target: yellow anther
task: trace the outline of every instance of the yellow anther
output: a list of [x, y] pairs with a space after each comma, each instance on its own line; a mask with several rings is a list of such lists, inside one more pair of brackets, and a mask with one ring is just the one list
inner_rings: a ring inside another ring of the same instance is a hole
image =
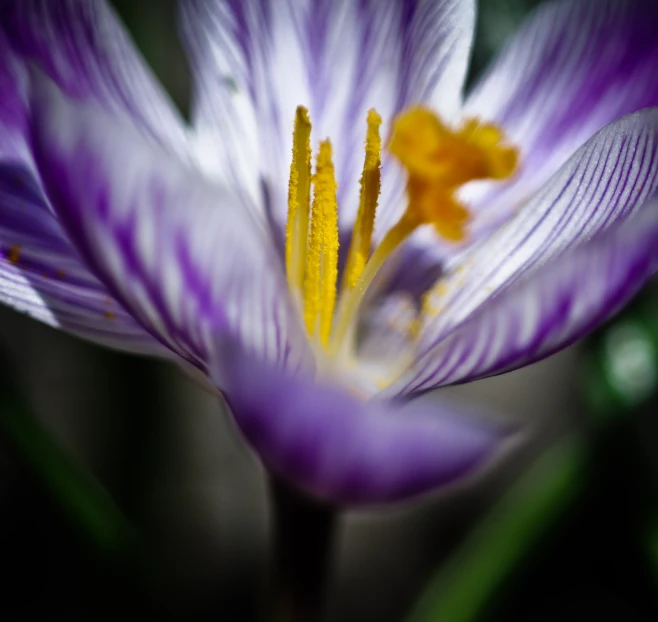
[[504, 134], [493, 124], [483, 124], [474, 119], [467, 119], [456, 131], [449, 128], [430, 110], [423, 108], [415, 108], [404, 113], [395, 120], [388, 148], [407, 170], [409, 177], [407, 186], [409, 202], [408, 209], [420, 223], [432, 224], [442, 237], [455, 241], [463, 240], [470, 215], [467, 209], [456, 201], [454, 194], [459, 187], [471, 181], [485, 179], [504, 179], [512, 175], [517, 167], [518, 155], [516, 149], [504, 143]]
[[[370, 256], [375, 219], [381, 185], [381, 118], [373, 109], [368, 112], [360, 201], [347, 260], [337, 312], [334, 319], [338, 270], [338, 218], [337, 191], [331, 143], [327, 140], [320, 143], [314, 175], [311, 175], [311, 125], [307, 109], [298, 107], [295, 118], [288, 198], [288, 220], [286, 228], [286, 273], [291, 291], [301, 305], [306, 329], [311, 338], [334, 356], [349, 355], [354, 345], [354, 336], [359, 310], [367, 291], [384, 263], [418, 227], [431, 223], [442, 238], [457, 241], [464, 239], [471, 216], [467, 208], [458, 201], [456, 193], [463, 184], [480, 179], [504, 179], [512, 175], [517, 166], [517, 150], [506, 144], [503, 133], [496, 126], [469, 119], [456, 129], [447, 127], [432, 111], [419, 107], [404, 113], [395, 119], [388, 148], [407, 170], [408, 205], [398, 222], [388, 230]], [[439, 295], [438, 289], [423, 298], [423, 313], [428, 314], [439, 312], [433, 294]], [[402, 328], [412, 336], [421, 330], [422, 319], [418, 317]]]
[[381, 185], [381, 139], [379, 129], [383, 120], [375, 110], [371, 109], [368, 113], [367, 122], [367, 132], [365, 144], [365, 157], [363, 170], [360, 182], [361, 187], [359, 207], [354, 227], [346, 265], [344, 286], [352, 289], [356, 284], [363, 271], [370, 254], [375, 217]]
[[299, 106], [296, 111], [293, 138], [292, 160], [290, 170], [288, 201], [288, 216], [286, 228], [286, 269], [288, 282], [293, 291], [301, 292], [304, 279], [304, 270], [306, 258], [310, 202], [311, 165], [311, 150], [310, 143], [311, 125], [306, 108]]
[[317, 158], [316, 171], [313, 177], [314, 193], [304, 283], [304, 316], [307, 332], [311, 335], [318, 335], [321, 342], [326, 345], [331, 331], [336, 294], [336, 287], [338, 268], [338, 211], [336, 195], [337, 187], [332, 159], [332, 150], [330, 141], [322, 141]]

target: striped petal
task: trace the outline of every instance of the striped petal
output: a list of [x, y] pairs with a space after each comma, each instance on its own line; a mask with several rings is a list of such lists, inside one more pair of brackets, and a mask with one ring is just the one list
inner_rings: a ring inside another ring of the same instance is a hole
[[622, 116], [646, 107], [658, 105], [658, 79], [655, 68], [658, 64], [658, 2], [647, 0], [561, 0], [541, 4], [466, 100], [466, 112], [499, 123], [514, 142], [521, 147], [523, 170], [513, 183], [503, 188], [477, 190], [469, 197], [477, 208], [483, 210], [481, 226], [498, 222], [556, 172], [578, 147], [604, 126]]
[[224, 354], [215, 361], [213, 379], [223, 391], [238, 426], [266, 468], [313, 496], [338, 504], [369, 505], [402, 500], [450, 484], [472, 472], [492, 455], [503, 439], [504, 433], [492, 423], [443, 404], [417, 403], [396, 404], [382, 401], [362, 402], [348, 393], [332, 387], [316, 384], [312, 378], [300, 375], [291, 376], [222, 345], [219, 349]]
[[106, 346], [148, 355], [159, 355], [167, 352], [117, 304], [109, 292], [90, 272], [63, 232], [45, 197], [32, 159], [27, 132], [27, 100], [28, 74], [0, 31], [0, 88], [2, 95], [0, 102], [0, 301], [34, 318]]
[[[195, 126], [198, 132], [200, 156], [208, 169], [225, 181], [245, 189], [247, 194], [273, 213], [273, 220], [279, 224], [285, 218], [288, 171], [295, 107], [307, 105], [314, 125], [314, 143], [328, 136], [333, 141], [343, 221], [350, 220], [358, 205], [358, 178], [362, 164], [366, 111], [374, 106], [387, 122], [399, 108], [413, 101], [430, 101], [449, 114], [458, 109], [473, 29], [474, 7], [473, 0], [444, 0], [433, 3], [414, 0], [353, 2], [349, 0], [275, 0], [235, 2], [228, 0], [191, 0], [181, 2], [184, 29], [196, 74]], [[267, 193], [266, 201], [262, 196], [264, 182]]]
[[105, 346], [147, 355], [161, 355], [166, 352], [145, 330], [132, 319], [87, 268], [64, 234], [59, 223], [46, 204], [45, 199], [32, 174], [24, 167], [4, 161], [0, 163], [0, 281], [0, 301], [39, 320]]
[[652, 201], [624, 222], [595, 236], [556, 259], [530, 271], [510, 287], [491, 299], [458, 328], [424, 355], [392, 391], [413, 395], [442, 385], [466, 381], [511, 370], [541, 359], [572, 343], [592, 330], [621, 308], [647, 281], [658, 269], [658, 202]]
[[130, 119], [111, 116], [97, 106], [69, 99], [47, 78], [34, 76], [31, 131], [35, 158], [48, 197], [66, 233], [96, 276], [105, 284], [116, 299], [157, 340], [194, 366], [205, 369], [212, 335], [218, 322], [228, 322], [243, 338], [244, 346], [254, 348], [262, 357], [283, 364], [299, 362], [307, 343], [292, 311], [284, 280], [269, 239], [224, 189], [207, 181], [136, 131]]
[[12, 52], [9, 43], [0, 31], [0, 92], [2, 96], [0, 100], [0, 159], [5, 160], [9, 159], [29, 166], [30, 158], [26, 137], [26, 111], [24, 95], [24, 90], [27, 85], [27, 76], [23, 66]]
[[136, 50], [129, 36], [105, 0], [0, 0], [0, 28], [16, 55], [27, 66], [35, 66], [50, 77], [70, 97], [92, 100], [109, 111], [119, 111], [130, 116], [141, 131], [171, 151], [186, 155], [189, 149], [185, 128], [173, 106]]
[[420, 336], [418, 356], [423, 358], [482, 305], [506, 288], [531, 269], [556, 257], [568, 249], [593, 237], [614, 225], [616, 221], [630, 214], [658, 192], [658, 107], [629, 115], [603, 129], [579, 150], [545, 186], [523, 206], [520, 213], [486, 241], [457, 258], [453, 264], [446, 266], [446, 275], [433, 301], [436, 313], [426, 321]]

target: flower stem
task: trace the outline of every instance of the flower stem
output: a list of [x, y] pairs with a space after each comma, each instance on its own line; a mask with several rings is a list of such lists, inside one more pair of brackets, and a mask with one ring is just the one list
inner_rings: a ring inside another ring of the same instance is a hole
[[268, 618], [277, 622], [320, 622], [323, 618], [323, 608], [332, 550], [336, 513], [336, 509], [330, 505], [319, 502], [290, 487], [285, 483], [273, 477], [271, 481], [271, 492], [275, 541], [274, 552], [274, 581], [275, 617]]

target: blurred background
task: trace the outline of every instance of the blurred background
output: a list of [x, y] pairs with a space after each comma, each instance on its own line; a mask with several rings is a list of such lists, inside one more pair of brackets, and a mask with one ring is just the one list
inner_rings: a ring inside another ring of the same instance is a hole
[[[145, 619], [228, 620], [262, 620], [269, 559], [269, 513], [264, 473], [215, 401], [168, 365], [101, 350], [0, 307], [0, 549], [5, 570], [0, 600], [0, 620], [102, 620], [132, 613]], [[605, 620], [658, 620], [658, 312], [658, 298], [649, 290], [609, 324], [582, 343], [538, 365], [500, 377], [442, 391], [442, 398], [488, 405], [523, 423], [526, 436], [490, 470], [458, 488], [385, 510], [348, 513], [341, 524], [329, 601], [330, 622], [463, 622]], [[188, 110], [189, 75], [176, 37], [175, 2], [167, 0], [113, 0], [146, 59], [184, 112]], [[471, 80], [538, 1], [534, 0], [482, 0]]]

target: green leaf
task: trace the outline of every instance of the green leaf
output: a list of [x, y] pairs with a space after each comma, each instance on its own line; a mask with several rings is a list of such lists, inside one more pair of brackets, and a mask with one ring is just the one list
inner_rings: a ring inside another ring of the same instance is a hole
[[583, 485], [585, 455], [581, 444], [572, 439], [557, 444], [548, 450], [520, 478], [485, 517], [455, 554], [432, 579], [411, 615], [407, 618], [408, 622], [468, 622], [476, 620], [491, 597], [519, 563], [569, 506]]
[[123, 553], [133, 549], [136, 542], [136, 532], [119, 510], [108, 493], [86, 468], [72, 459], [40, 424], [27, 405], [16, 395], [0, 395], [0, 424], [11, 447], [28, 466], [82, 531], [98, 549], [107, 554]]

